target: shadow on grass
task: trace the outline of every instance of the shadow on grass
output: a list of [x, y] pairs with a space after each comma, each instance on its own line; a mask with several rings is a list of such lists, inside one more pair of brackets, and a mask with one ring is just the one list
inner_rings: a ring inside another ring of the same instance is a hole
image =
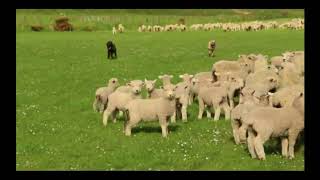
[[[142, 127], [136, 127], [132, 129], [132, 133], [146, 132], [147, 133], [161, 133], [162, 131], [160, 126], [144, 126]], [[172, 132], [173, 132], [177, 131], [180, 127], [181, 126], [175, 125], [171, 125], [169, 126], [168, 127], [169, 133]]]

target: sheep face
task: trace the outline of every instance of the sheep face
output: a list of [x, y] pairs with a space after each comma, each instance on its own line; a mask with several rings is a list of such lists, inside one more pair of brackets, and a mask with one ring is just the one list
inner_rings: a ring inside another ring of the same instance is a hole
[[248, 88], [243, 88], [240, 93], [240, 102], [238, 103], [243, 104], [246, 102], [251, 102], [255, 101], [253, 99], [253, 95], [255, 91], [254, 89]]
[[177, 86], [170, 84], [168, 85], [167, 85], [163, 87], [164, 93], [164, 95], [166, 98], [171, 100], [175, 98], [175, 91], [177, 87]]
[[131, 87], [132, 91], [134, 94], [138, 94], [140, 93], [143, 86], [144, 86], [144, 82], [140, 80], [136, 80], [129, 82], [127, 85]]
[[231, 82], [230, 87], [230, 88], [235, 90], [238, 89], [242, 89], [244, 86], [244, 81], [242, 78], [232, 77], [231, 77], [227, 79], [229, 80], [227, 81]]
[[111, 78], [108, 82], [108, 86], [112, 86], [117, 87], [120, 85], [117, 78]]
[[155, 86], [156, 80], [151, 81], [153, 80], [149, 80], [145, 79], [145, 86], [148, 92], [150, 92], [154, 90]]
[[183, 79], [184, 82], [191, 82], [191, 80], [193, 77], [193, 75], [185, 74], [178, 76], [182, 79]]

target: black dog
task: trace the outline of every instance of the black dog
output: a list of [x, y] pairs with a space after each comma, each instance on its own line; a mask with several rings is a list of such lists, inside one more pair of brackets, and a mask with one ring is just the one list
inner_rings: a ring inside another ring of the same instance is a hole
[[112, 58], [110, 59], [117, 58], [117, 54], [116, 50], [117, 52], [115, 44], [111, 41], [108, 41], [106, 44], [107, 47], [108, 59]]

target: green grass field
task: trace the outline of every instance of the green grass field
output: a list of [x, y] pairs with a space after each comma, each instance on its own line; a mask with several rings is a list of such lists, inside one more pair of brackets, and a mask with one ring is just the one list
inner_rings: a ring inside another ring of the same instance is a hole
[[16, 12], [16, 31], [30, 31], [30, 25], [41, 25], [44, 27], [44, 31], [54, 31], [50, 27], [58, 16], [64, 15], [70, 18], [70, 22], [74, 27], [75, 31], [82, 31], [89, 28], [95, 31], [100, 31], [111, 30], [113, 26], [122, 23], [125, 27], [127, 31], [137, 31], [138, 26], [142, 24], [149, 25], [155, 25], [176, 24], [180, 18], [184, 18], [187, 26], [198, 23], [235, 22], [252, 21], [258, 20], [262, 21], [267, 20], [288, 21], [294, 18], [304, 18], [304, 9], [243, 9], [239, 10], [231, 9], [154, 9], [99, 9], [101, 10], [93, 9], [81, 10], [63, 9], [51, 10], [45, 9], [41, 10], [37, 9], [18, 9]]
[[[23, 170], [304, 170], [304, 145], [299, 146], [296, 151], [296, 159], [290, 160], [281, 157], [280, 147], [274, 141], [266, 144], [265, 148], [267, 160], [262, 162], [251, 158], [245, 145], [235, 145], [233, 141], [230, 121], [226, 121], [222, 118], [217, 122], [212, 122], [207, 119], [197, 120], [198, 107], [196, 103], [188, 108], [188, 123], [182, 123], [180, 119], [176, 124], [169, 124], [169, 135], [167, 139], [161, 137], [161, 129], [157, 122], [151, 123], [142, 123], [133, 129], [132, 137], [125, 137], [122, 132], [123, 124], [123, 118], [116, 123], [109, 122], [105, 129], [102, 125], [102, 115], [93, 112], [92, 105], [96, 88], [103, 86], [110, 77], [117, 77], [121, 84], [133, 79], [155, 79], [160, 75], [165, 73], [174, 75], [173, 82], [179, 82], [178, 74], [187, 73], [192, 74], [202, 71], [210, 71], [212, 65], [215, 61], [225, 59], [235, 60], [239, 54], [260, 53], [272, 56], [278, 55], [287, 50], [304, 50], [304, 31], [276, 30], [268, 30], [258, 32], [235, 32], [225, 33], [221, 31], [205, 32], [177, 32], [147, 33], [129, 32], [112, 36], [111, 32], [67, 32], [63, 33], [47, 32], [36, 33], [32, 32], [16, 32], [16, 170]], [[119, 59], [112, 61], [106, 59], [105, 42], [110, 39], [117, 44]], [[207, 41], [214, 38], [217, 42], [216, 57], [212, 58], [207, 57]], [[158, 79], [157, 86], [161, 84]]]

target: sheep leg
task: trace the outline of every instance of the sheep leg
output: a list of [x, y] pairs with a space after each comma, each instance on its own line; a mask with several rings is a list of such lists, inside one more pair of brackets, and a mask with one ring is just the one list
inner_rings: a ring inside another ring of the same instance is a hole
[[129, 119], [125, 125], [125, 136], [131, 136], [131, 131], [132, 127], [137, 123], [133, 123], [134, 121], [135, 120], [131, 121], [131, 118], [130, 121]]
[[256, 158], [257, 156], [255, 151], [254, 142], [254, 134], [250, 129], [248, 132], [247, 144], [248, 142], [248, 149], [250, 153], [252, 158]]
[[200, 97], [198, 97], [199, 109], [198, 119], [202, 119], [203, 112], [205, 107], [204, 102]]
[[168, 127], [168, 125], [166, 117], [161, 117], [160, 116], [159, 121], [162, 131], [162, 135], [165, 139], [167, 137], [168, 131], [167, 125]]
[[282, 155], [285, 157], [289, 156], [288, 155], [288, 138], [283, 138], [281, 139], [282, 151]]
[[171, 123], [176, 123], [176, 109], [171, 117]]
[[98, 105], [96, 97], [93, 103], [93, 106], [94, 112], [98, 112]]
[[265, 160], [266, 158], [265, 159], [265, 154], [263, 144], [264, 143], [260, 135], [259, 134], [254, 138], [253, 142], [254, 140], [254, 144], [255, 150], [259, 159], [261, 160]]
[[218, 121], [220, 116], [221, 111], [221, 107], [219, 105], [215, 107], [214, 121]]
[[187, 122], [187, 104], [185, 105], [183, 105], [181, 109], [182, 115], [182, 120], [183, 122]]
[[207, 118], [210, 119], [211, 119], [211, 111], [212, 110], [208, 109], [206, 111]]
[[116, 123], [116, 114], [120, 111], [116, 109], [117, 110], [114, 110], [111, 114], [111, 118], [112, 116], [113, 123]]
[[193, 101], [193, 94], [190, 94], [189, 97], [189, 105], [192, 105]]
[[109, 108], [111, 109], [108, 108], [104, 111], [103, 116], [103, 125], [106, 126], [107, 126], [108, 116], [109, 118], [110, 114], [115, 110], [113, 109]]
[[101, 115], [105, 109], [105, 105], [101, 102], [99, 104], [99, 111]]
[[235, 142], [237, 145], [240, 144], [239, 131], [240, 126], [239, 123], [236, 122], [236, 120], [232, 120], [231, 123], [232, 128], [233, 130], [233, 134]]
[[294, 147], [297, 137], [299, 133], [296, 131], [290, 131], [289, 129], [289, 134], [288, 139], [289, 149], [288, 153], [289, 155], [289, 159], [293, 159], [294, 157]]
[[224, 104], [223, 102], [223, 109], [225, 113], [225, 120], [229, 120], [230, 118], [230, 111], [231, 111], [229, 106], [226, 101]]
[[234, 103], [233, 99], [234, 95], [234, 92], [230, 92], [228, 95], [230, 107], [232, 110], [234, 107]]

